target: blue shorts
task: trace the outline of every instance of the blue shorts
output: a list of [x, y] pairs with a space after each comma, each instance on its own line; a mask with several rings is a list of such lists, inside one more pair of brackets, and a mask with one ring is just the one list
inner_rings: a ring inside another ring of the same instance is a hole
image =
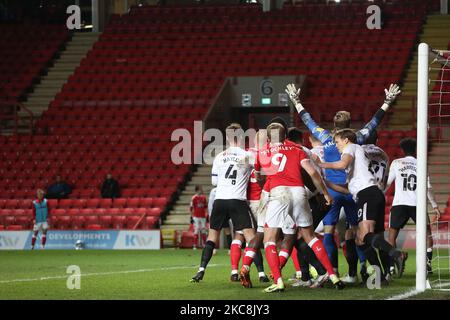
[[328, 188], [328, 192], [333, 199], [333, 203], [330, 209], [326, 214], [323, 220], [323, 224], [326, 226], [335, 226], [339, 219], [340, 212], [342, 207], [344, 207], [346, 218], [347, 224], [351, 226], [358, 226], [357, 208], [356, 204], [350, 194], [346, 194], [340, 193]]

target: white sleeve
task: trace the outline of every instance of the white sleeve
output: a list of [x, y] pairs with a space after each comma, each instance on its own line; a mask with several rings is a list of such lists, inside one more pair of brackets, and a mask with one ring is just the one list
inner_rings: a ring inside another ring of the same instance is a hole
[[217, 157], [216, 158], [213, 162], [211, 177], [211, 182], [213, 186], [217, 186], [218, 180], [218, 174], [216, 161]]
[[342, 156], [345, 154], [347, 154], [351, 156], [353, 157], [351, 158], [355, 158], [356, 146], [356, 144], [352, 144], [354, 143], [347, 145], [344, 150], [342, 154]]
[[393, 160], [393, 161], [390, 166], [389, 171], [388, 181], [387, 182], [385, 187], [385, 191], [387, 190], [395, 179], [396, 175], [396, 160]]
[[215, 199], [215, 190], [217, 189], [213, 188], [210, 193], [209, 195], [208, 208], [208, 214], [211, 215], [214, 201]]
[[428, 199], [430, 202], [433, 208], [437, 208], [438, 206], [437, 202], [435, 200], [433, 192], [432, 185], [431, 186], [429, 175], [427, 178], [427, 195]]

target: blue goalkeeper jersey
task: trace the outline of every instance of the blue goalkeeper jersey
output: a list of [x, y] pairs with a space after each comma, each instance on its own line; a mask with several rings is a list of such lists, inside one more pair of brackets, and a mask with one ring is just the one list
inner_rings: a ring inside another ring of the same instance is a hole
[[[317, 125], [309, 113], [303, 110], [298, 114], [313, 136], [320, 140], [324, 146], [324, 158], [325, 162], [333, 162], [341, 160], [341, 155], [334, 142], [331, 132]], [[379, 109], [371, 120], [360, 130], [356, 134], [358, 144], [363, 144], [366, 140], [379, 124], [384, 116], [385, 112], [381, 109]], [[345, 184], [347, 179], [345, 171], [346, 170], [325, 169], [325, 179], [336, 184]]]

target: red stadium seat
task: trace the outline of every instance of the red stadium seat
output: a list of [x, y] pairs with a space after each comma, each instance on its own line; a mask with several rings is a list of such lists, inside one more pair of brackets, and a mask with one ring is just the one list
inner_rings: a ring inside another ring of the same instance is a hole
[[134, 208], [123, 208], [125, 209], [121, 210], [121, 214], [124, 215], [135, 215], [135, 213], [136, 209]]
[[80, 216], [81, 211], [79, 210], [81, 209], [74, 208], [72, 209], [68, 209], [66, 210], [66, 214], [72, 217], [79, 216]]
[[32, 200], [26, 199], [22, 200], [20, 200], [18, 206], [19, 208], [24, 209], [28, 209], [32, 208]]
[[65, 215], [66, 213], [66, 209], [54, 209], [52, 210], [51, 210], [49, 215], [51, 216], [53, 215], [58, 216]]
[[85, 199], [73, 199], [73, 208], [77, 208], [81, 209], [86, 207], [87, 200]]
[[11, 209], [15, 209], [19, 207], [19, 200], [13, 199], [9, 199], [7, 200], [6, 200], [5, 204], [5, 208]]
[[101, 230], [102, 228], [103, 227], [99, 224], [88, 224], [86, 228], [88, 230]]
[[74, 216], [76, 217], [72, 217], [71, 222], [71, 228], [75, 230], [78, 230], [83, 229], [85, 222], [85, 217], [83, 216]]
[[160, 220], [156, 217], [146, 217], [145, 220], [145, 228], [148, 229], [152, 229], [156, 228], [159, 221]]
[[7, 230], [12, 231], [18, 231], [23, 230], [23, 227], [20, 225], [8, 225], [6, 228]]
[[137, 208], [139, 207], [140, 199], [138, 198], [131, 198], [129, 199], [128, 199], [127, 203], [127, 207], [130, 208]]
[[139, 216], [127, 216], [126, 224], [126, 228], [129, 229], [134, 229], [134, 228], [139, 221], [141, 221], [141, 217]]
[[100, 202], [100, 207], [103, 208], [111, 208], [112, 204], [112, 199], [101, 199]]
[[74, 200], [72, 199], [62, 199], [60, 200], [59, 201], [59, 208], [63, 208], [65, 209], [72, 208], [73, 206]]
[[85, 216], [85, 225], [98, 224], [99, 222], [99, 217], [96, 215], [92, 215], [90, 216]]
[[153, 203], [153, 198], [144, 198], [140, 199], [139, 207], [144, 208], [151, 208], [154, 202]]
[[165, 207], [166, 203], [167, 203], [167, 199], [163, 197], [164, 198], [155, 198], [153, 202], [153, 206], [156, 207], [161, 207], [161, 208]]
[[161, 209], [159, 208], [151, 208], [151, 209], [147, 211], [147, 215], [149, 216], [153, 216], [158, 217], [161, 215]]
[[112, 225], [113, 229], [123, 229], [125, 225], [126, 221], [126, 216], [113, 216], [112, 219]]
[[54, 209], [58, 207], [58, 200], [56, 199], [48, 199], [47, 202], [48, 200], [47, 204], [48, 202], [48, 206], [50, 209]]
[[86, 202], [86, 208], [98, 208], [100, 205], [100, 199], [88, 199]]
[[110, 229], [111, 228], [113, 219], [112, 216], [106, 215], [104, 215], [99, 217], [99, 223], [102, 227], [102, 228], [106, 229]]
[[123, 208], [127, 206], [127, 200], [129, 199], [123, 198], [115, 198], [113, 201], [113, 207], [118, 208]]
[[135, 210], [135, 214], [140, 216], [145, 215], [149, 212], [150, 209], [144, 208], [136, 208]]
[[69, 229], [71, 222], [71, 217], [69, 216], [59, 216], [57, 219], [57, 228], [60, 229]]
[[17, 217], [15, 222], [17, 225], [21, 225], [23, 228], [24, 229], [30, 229], [32, 226], [32, 218], [30, 217], [24, 216], [21, 216]]

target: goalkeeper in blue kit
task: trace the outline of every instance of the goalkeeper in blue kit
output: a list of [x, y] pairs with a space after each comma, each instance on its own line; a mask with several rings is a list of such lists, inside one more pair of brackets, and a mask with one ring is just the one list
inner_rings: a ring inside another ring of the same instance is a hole
[[[345, 235], [347, 252], [346, 257], [349, 267], [349, 271], [346, 277], [341, 280], [347, 283], [356, 283], [357, 279], [357, 271], [358, 255], [361, 263], [361, 274], [364, 281], [367, 276], [365, 269], [365, 254], [357, 248], [355, 241], [357, 223], [357, 207], [351, 195], [340, 193], [328, 188], [328, 191], [333, 199], [333, 204], [323, 220], [325, 234], [323, 242], [330, 260], [337, 273], [338, 263], [338, 259], [337, 248], [333, 236], [335, 231], [335, 227], [338, 221], [341, 208], [344, 208], [346, 216], [347, 223], [349, 227]], [[294, 84], [289, 84], [286, 89], [286, 92], [295, 106], [302, 120], [314, 137], [321, 141], [324, 146], [324, 158], [325, 162], [333, 162], [341, 160], [341, 155], [333, 140], [333, 133], [337, 130], [348, 128], [350, 127], [350, 113], [346, 111], [338, 111], [334, 117], [334, 130], [331, 132], [319, 126], [305, 109], [299, 100], [300, 90], [296, 88]], [[385, 89], [386, 98], [383, 104], [370, 121], [360, 130], [356, 132], [357, 140], [358, 145], [364, 144], [366, 140], [378, 126], [382, 120], [387, 110], [401, 92], [396, 84], [391, 84], [389, 89]], [[344, 170], [325, 169], [325, 180], [338, 185], [346, 185], [347, 176]], [[374, 257], [368, 256], [369, 261]], [[371, 251], [368, 255], [372, 255]]]

